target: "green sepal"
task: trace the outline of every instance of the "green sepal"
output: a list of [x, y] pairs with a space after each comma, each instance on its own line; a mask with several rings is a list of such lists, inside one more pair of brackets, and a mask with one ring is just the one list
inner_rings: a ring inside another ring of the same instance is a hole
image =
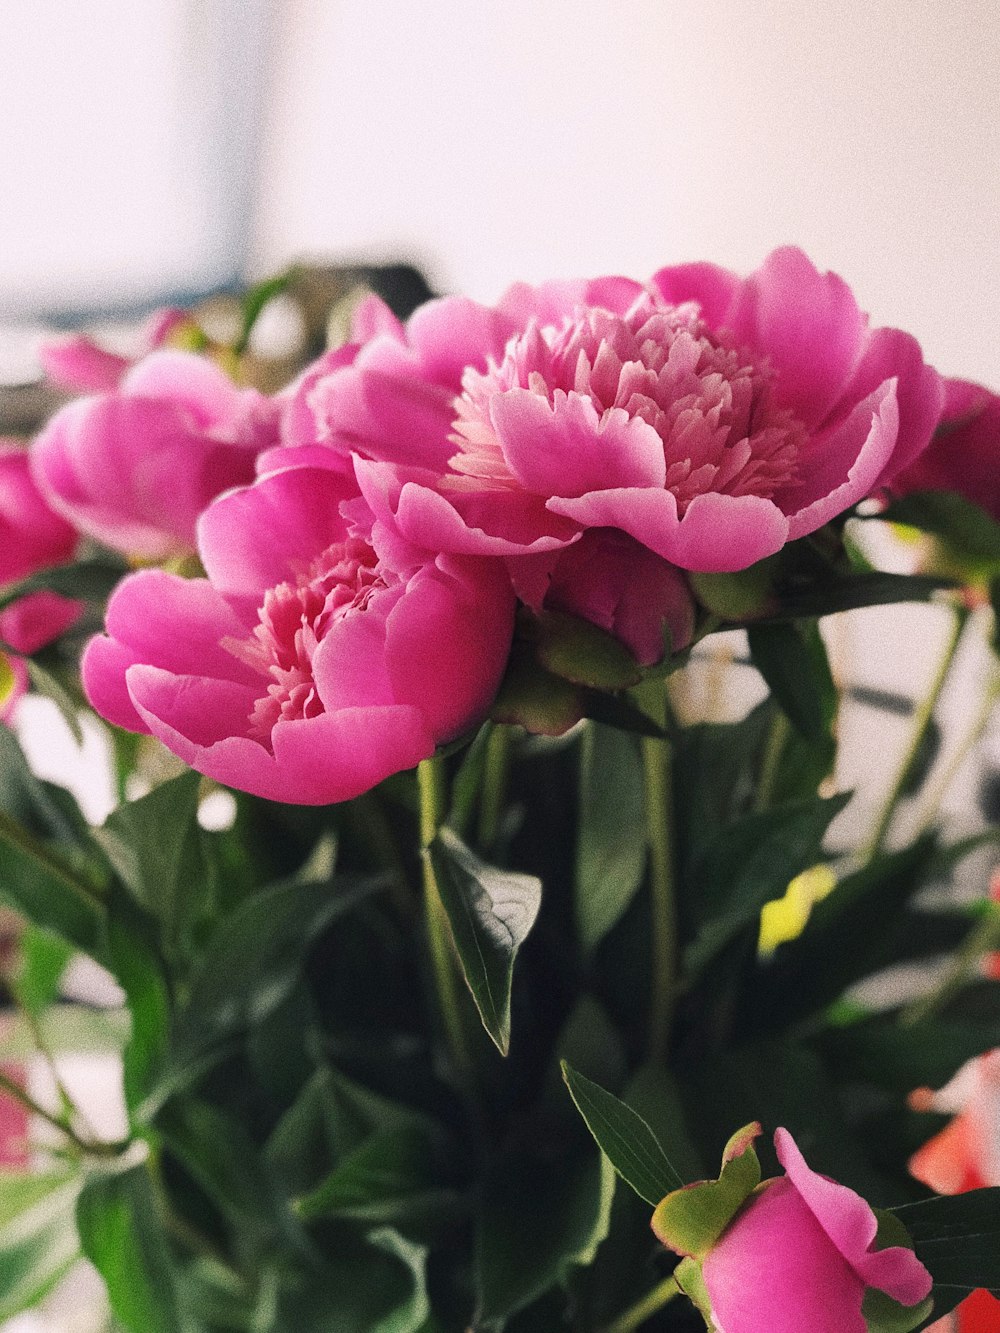
[[868, 1288], [865, 1293], [862, 1308], [862, 1315], [866, 1322], [868, 1333], [908, 1333], [921, 1327], [934, 1308], [933, 1294], [916, 1306], [904, 1306], [877, 1288]]
[[681, 1291], [699, 1311], [706, 1323], [707, 1333], [718, 1333], [713, 1321], [710, 1299], [704, 1279], [701, 1263], [693, 1258], [688, 1257], [683, 1259], [674, 1271], [673, 1277]]
[[[920, 1327], [935, 1307], [933, 1293], [916, 1306], [905, 1306], [877, 1288], [867, 1288], [861, 1310], [870, 1333], [908, 1333]], [[891, 1247], [901, 1247], [913, 1250], [913, 1241], [906, 1227], [894, 1213], [881, 1209], [873, 1208], [878, 1225], [873, 1250], [880, 1250]]]
[[760, 1183], [762, 1172], [752, 1142], [761, 1132], [761, 1126], [755, 1122], [742, 1129], [729, 1140], [724, 1151], [721, 1171], [718, 1180], [699, 1182], [668, 1194], [657, 1206], [651, 1222], [652, 1229], [661, 1243], [676, 1253], [701, 1260], [709, 1253], [743, 1204]]
[[546, 670], [537, 661], [532, 645], [515, 640], [506, 672], [491, 712], [491, 721], [521, 726], [530, 733], [552, 736], [563, 735], [584, 716], [584, 698], [582, 690], [565, 679]]
[[741, 571], [717, 573], [694, 572], [688, 575], [697, 600], [709, 611], [726, 621], [742, 622], [756, 620], [775, 611], [778, 606], [774, 591], [774, 578], [777, 562], [775, 557], [770, 557]]
[[538, 658], [545, 669], [577, 685], [604, 690], [619, 690], [639, 684], [643, 674], [637, 662], [622, 642], [596, 624], [568, 613], [557, 611], [543, 611], [537, 618], [535, 628]]

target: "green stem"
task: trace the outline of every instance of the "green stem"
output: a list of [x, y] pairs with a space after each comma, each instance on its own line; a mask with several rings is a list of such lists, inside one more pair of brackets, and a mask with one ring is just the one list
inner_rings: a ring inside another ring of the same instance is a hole
[[0, 838], [32, 859], [51, 875], [57, 878], [77, 896], [83, 899], [91, 906], [97, 906], [103, 909], [105, 904], [102, 896], [96, 888], [86, 880], [76, 874], [62, 862], [51, 855], [45, 845], [4, 811], [0, 810]]
[[603, 1330], [603, 1333], [631, 1333], [638, 1328], [649, 1318], [682, 1293], [672, 1275], [659, 1283], [646, 1295], [625, 1311]]
[[919, 756], [945, 683], [956, 656], [960, 641], [970, 613], [966, 606], [960, 604], [953, 609], [953, 624], [945, 648], [927, 694], [916, 711], [910, 742], [896, 777], [875, 826], [864, 855], [865, 863], [874, 859], [882, 850], [895, 813]]
[[507, 725], [496, 724], [488, 737], [483, 772], [483, 780], [478, 823], [478, 843], [484, 853], [493, 848], [497, 839], [506, 792], [511, 760], [512, 729]]
[[935, 823], [942, 804], [952, 782], [985, 730], [1000, 695], [1000, 673], [994, 660], [992, 676], [984, 693], [977, 711], [969, 727], [954, 750], [951, 758], [924, 804], [917, 822], [918, 834], [927, 833]]
[[465, 1084], [471, 1081], [472, 1064], [468, 1049], [462, 1017], [450, 924], [440, 894], [429, 849], [436, 835], [443, 817], [445, 802], [443, 761], [437, 756], [421, 762], [418, 768], [420, 807], [421, 855], [426, 926], [436, 994], [448, 1046], [456, 1072]]
[[771, 803], [778, 774], [781, 757], [790, 733], [791, 725], [783, 711], [779, 709], [775, 712], [768, 734], [762, 758], [758, 782], [753, 800], [753, 812], [761, 813], [768, 809]]
[[985, 916], [970, 933], [953, 957], [949, 966], [935, 986], [928, 992], [911, 1002], [901, 1013], [900, 1021], [903, 1026], [913, 1026], [931, 1017], [962, 989], [985, 955], [1000, 949], [1000, 907], [988, 902]]
[[[642, 744], [645, 784], [645, 809], [650, 862], [651, 934], [652, 974], [648, 1047], [650, 1059], [656, 1063], [664, 1063], [668, 1053], [677, 986], [677, 932], [673, 854], [673, 798], [670, 742], [666, 737], [643, 737]], [[665, 681], [652, 682], [643, 703], [653, 719], [662, 726], [666, 724], [667, 708]]]
[[33, 1115], [41, 1119], [64, 1135], [82, 1152], [90, 1156], [107, 1157], [117, 1156], [129, 1146], [127, 1141], [117, 1142], [92, 1141], [81, 1137], [65, 1119], [50, 1112], [42, 1106], [15, 1081], [0, 1071], [0, 1092], [5, 1093], [18, 1102]]

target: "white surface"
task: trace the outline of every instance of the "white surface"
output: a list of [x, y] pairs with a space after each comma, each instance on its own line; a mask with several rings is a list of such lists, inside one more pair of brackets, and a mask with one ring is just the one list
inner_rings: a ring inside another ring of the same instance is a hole
[[995, 0], [847, 0], [794, 6], [786, 0], [532, 0], [426, 1], [285, 0], [281, 21], [257, 244], [258, 263], [267, 268], [298, 252], [412, 254], [427, 261], [441, 284], [490, 300], [511, 280], [617, 271], [644, 277], [663, 264], [704, 257], [747, 271], [780, 242], [800, 243], [820, 266], [841, 271], [876, 320], [910, 329], [944, 372], [1000, 383], [1000, 347], [994, 334], [1000, 300], [1000, 35]]

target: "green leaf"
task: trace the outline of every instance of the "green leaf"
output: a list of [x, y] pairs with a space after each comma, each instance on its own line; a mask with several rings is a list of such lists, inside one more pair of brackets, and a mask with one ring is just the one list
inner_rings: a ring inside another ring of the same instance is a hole
[[261, 1022], [289, 995], [299, 976], [309, 946], [334, 918], [348, 911], [381, 887], [382, 880], [305, 882], [291, 881], [256, 893], [219, 922], [190, 979], [187, 1002], [176, 1018], [167, 1071], [150, 1097], [147, 1113], [191, 1078], [197, 1076], [224, 1052], [226, 1044]]
[[781, 610], [772, 619], [783, 620], [817, 617], [870, 606], [912, 602], [925, 602], [931, 600], [935, 593], [958, 587], [956, 580], [929, 575], [904, 575], [879, 571], [874, 573], [860, 572], [837, 577], [802, 589], [782, 590], [780, 601]]
[[240, 1121], [217, 1107], [192, 1097], [177, 1097], [167, 1102], [157, 1115], [155, 1124], [165, 1143], [219, 1208], [246, 1231], [251, 1226], [269, 1228], [278, 1216], [277, 1202], [261, 1154]]
[[185, 1333], [190, 1326], [181, 1309], [171, 1257], [156, 1208], [149, 1175], [144, 1165], [136, 1165], [118, 1174], [93, 1176], [85, 1185], [77, 1203], [77, 1222], [83, 1250], [104, 1279], [114, 1317], [127, 1333]]
[[58, 678], [33, 658], [26, 657], [24, 661], [31, 684], [36, 692], [52, 700], [68, 727], [77, 744], [82, 746], [84, 738], [79, 719], [80, 705]]
[[7, 585], [0, 593], [0, 611], [30, 593], [45, 590], [55, 592], [67, 597], [103, 602], [128, 570], [124, 563], [111, 563], [107, 560], [85, 560], [41, 570], [15, 583]]
[[511, 991], [514, 961], [537, 916], [541, 901], [541, 881], [533, 876], [500, 869], [481, 861], [448, 826], [442, 828], [425, 854], [430, 856], [441, 899], [448, 917], [463, 972], [485, 1028], [503, 1055], [509, 1050]]
[[436, 1157], [441, 1149], [426, 1132], [411, 1127], [377, 1131], [345, 1157], [315, 1189], [295, 1201], [295, 1212], [305, 1221], [323, 1218], [338, 1218], [374, 1224], [387, 1223], [401, 1227], [454, 1214], [458, 1197], [454, 1191], [443, 1187]]
[[537, 617], [535, 629], [538, 659], [548, 671], [577, 685], [600, 690], [620, 690], [636, 685], [642, 678], [642, 671], [632, 655], [620, 640], [591, 622], [567, 613], [556, 611], [544, 611]]
[[825, 799], [817, 798], [735, 820], [706, 847], [689, 868], [686, 878], [691, 902], [699, 904], [701, 919], [695, 937], [685, 950], [685, 970], [694, 975], [746, 926], [755, 920], [767, 902], [782, 897], [793, 877], [820, 861], [823, 838], [832, 819], [847, 805], [848, 795]]
[[479, 1319], [485, 1324], [512, 1315], [564, 1279], [573, 1266], [590, 1264], [608, 1231], [615, 1178], [604, 1157], [591, 1151], [584, 1156], [543, 1157], [524, 1151], [499, 1158], [485, 1180], [481, 1222], [477, 1239], [477, 1264], [480, 1299]]
[[74, 1216], [74, 1208], [81, 1186], [79, 1177], [60, 1172], [42, 1174], [0, 1173], [0, 1319], [5, 1321], [40, 1301], [80, 1255]]
[[152, 922], [138, 911], [122, 889], [118, 887], [113, 895], [108, 931], [111, 969], [125, 993], [131, 1032], [123, 1056], [125, 1102], [133, 1117], [162, 1072], [168, 1048], [172, 1013], [169, 988], [160, 956], [154, 945]]
[[911, 1237], [917, 1256], [931, 1273], [936, 1288], [952, 1288], [960, 1290], [963, 1296], [975, 1288], [984, 1288], [1000, 1296], [1000, 1188], [986, 1188], [952, 1196], [939, 1196], [887, 1210], [902, 1222]]
[[672, 1192], [659, 1202], [653, 1214], [652, 1228], [660, 1242], [679, 1255], [703, 1260], [716, 1243], [736, 1213], [761, 1181], [760, 1165], [753, 1147], [754, 1140], [761, 1132], [761, 1124], [754, 1122], [731, 1137], [724, 1151], [721, 1173], [717, 1180], [700, 1182]]
[[43, 929], [29, 923], [22, 929], [19, 939], [19, 964], [17, 974], [11, 981], [18, 1004], [36, 1018], [57, 999], [63, 974], [74, 951], [65, 941]]
[[426, 1280], [426, 1250], [388, 1227], [369, 1233], [364, 1240], [348, 1229], [334, 1233], [325, 1263], [292, 1274], [280, 1295], [275, 1317], [266, 1324], [267, 1330], [286, 1330], [290, 1333], [390, 1333], [421, 1333], [431, 1316]]
[[589, 725], [583, 736], [580, 761], [580, 810], [576, 854], [576, 917], [583, 950], [590, 953], [620, 918], [639, 889], [645, 871], [647, 844], [643, 813], [643, 777], [641, 756], [633, 736], [596, 724]]
[[836, 703], [836, 692], [822, 639], [813, 625], [811, 634], [803, 624], [773, 624], [751, 625], [747, 631], [751, 658], [787, 717], [806, 740], [814, 744], [822, 744], [829, 738], [830, 726]]
[[0, 822], [0, 898], [36, 925], [58, 936], [68, 944], [101, 961], [105, 954], [105, 912], [95, 892], [90, 891], [86, 881], [58, 856], [33, 837], [13, 842]]
[[242, 319], [240, 331], [233, 346], [233, 352], [238, 356], [243, 354], [247, 347], [255, 324], [269, 302], [286, 291], [297, 275], [297, 269], [293, 266], [286, 271], [263, 280], [250, 288], [242, 298]]
[[831, 894], [815, 906], [801, 935], [777, 948], [769, 964], [761, 968], [746, 999], [742, 1017], [747, 1026], [762, 1031], [788, 1029], [838, 999], [849, 986], [895, 961], [895, 933], [907, 901], [935, 873], [934, 837], [927, 837], [900, 851], [886, 855], [841, 880]]
[[96, 834], [114, 868], [137, 902], [162, 924], [162, 949], [174, 961], [191, 951], [193, 933], [206, 908], [211, 894], [212, 871], [205, 850], [205, 839], [197, 820], [200, 775], [189, 771], [156, 787], [146, 796], [118, 807]]
[[937, 537], [945, 543], [955, 556], [977, 563], [994, 564], [1000, 562], [1000, 525], [980, 507], [957, 493], [949, 491], [924, 491], [911, 493], [896, 500], [878, 515], [881, 520], [904, 524]]
[[646, 1121], [622, 1101], [563, 1062], [563, 1076], [573, 1100], [598, 1145], [617, 1171], [636, 1193], [654, 1207], [664, 1196], [685, 1183], [672, 1164]]

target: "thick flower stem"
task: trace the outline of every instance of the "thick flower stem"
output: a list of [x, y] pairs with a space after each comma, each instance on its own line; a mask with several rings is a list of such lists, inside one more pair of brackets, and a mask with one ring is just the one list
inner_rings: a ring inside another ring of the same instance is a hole
[[916, 711], [911, 738], [905, 755], [873, 831], [863, 858], [867, 864], [882, 851], [898, 805], [916, 764], [930, 726], [934, 712], [955, 659], [962, 635], [971, 613], [966, 606], [960, 604], [954, 608], [953, 626], [928, 692]]
[[671, 1275], [659, 1283], [645, 1296], [624, 1312], [603, 1330], [603, 1333], [632, 1333], [641, 1326], [644, 1322], [678, 1296], [681, 1292]]
[[449, 1051], [458, 1077], [465, 1085], [471, 1081], [472, 1066], [463, 1025], [450, 925], [441, 898], [429, 850], [443, 818], [444, 806], [444, 773], [442, 760], [437, 756], [421, 762], [418, 768], [418, 781], [420, 800], [421, 855], [426, 927], [436, 994]]
[[483, 773], [483, 782], [478, 825], [478, 841], [480, 847], [485, 854], [494, 847], [497, 839], [506, 791], [511, 758], [512, 729], [504, 724], [496, 724], [489, 735]]
[[[648, 1049], [651, 1062], [664, 1063], [668, 1054], [677, 982], [677, 933], [673, 852], [673, 802], [670, 741], [665, 737], [644, 737], [642, 743], [645, 780], [645, 805], [650, 864], [651, 945], [652, 973]], [[642, 703], [661, 727], [666, 725], [666, 689], [664, 681], [652, 681]]]

